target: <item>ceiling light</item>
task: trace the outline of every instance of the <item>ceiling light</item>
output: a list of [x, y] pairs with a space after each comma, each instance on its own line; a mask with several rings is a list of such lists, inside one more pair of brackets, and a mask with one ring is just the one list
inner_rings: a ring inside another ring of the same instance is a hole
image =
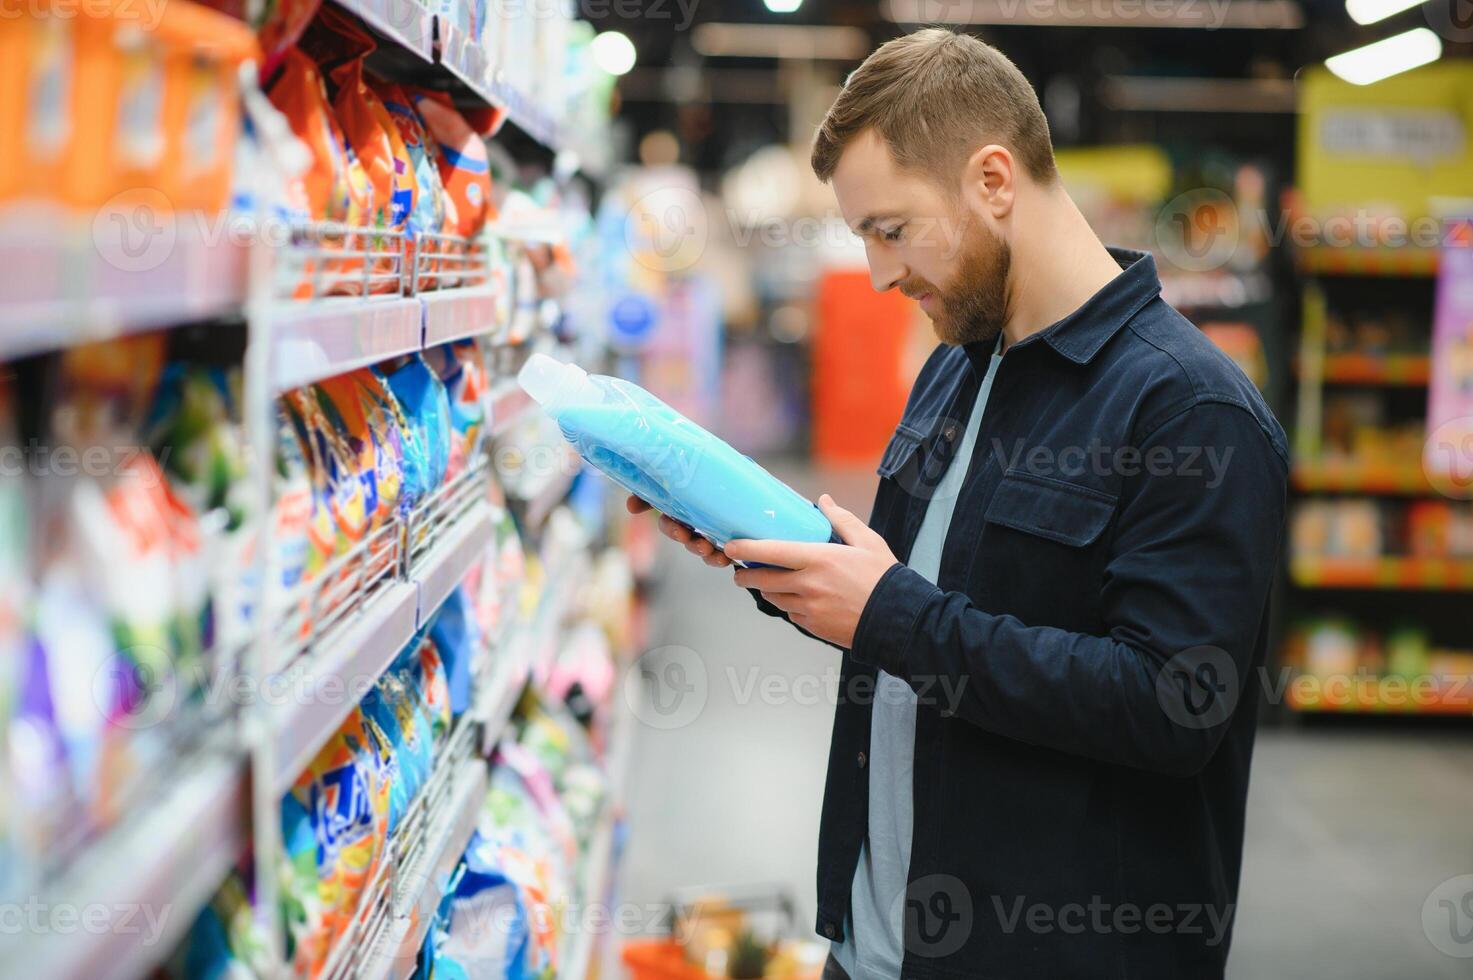
[[1359, 85], [1366, 85], [1437, 60], [1442, 54], [1442, 41], [1431, 29], [1420, 27], [1326, 59], [1325, 66], [1343, 80]]
[[621, 32], [608, 31], [597, 34], [591, 42], [592, 55], [596, 65], [607, 74], [617, 76], [627, 74], [636, 63], [636, 50], [631, 40]]
[[1425, 0], [1346, 0], [1347, 13], [1357, 24], [1364, 25], [1376, 23], [1393, 15], [1420, 5]]

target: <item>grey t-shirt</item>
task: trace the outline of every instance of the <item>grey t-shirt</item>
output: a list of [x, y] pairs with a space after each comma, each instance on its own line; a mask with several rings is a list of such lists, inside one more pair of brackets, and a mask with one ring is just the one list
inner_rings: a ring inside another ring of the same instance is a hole
[[[915, 732], [916, 694], [907, 682], [880, 670], [875, 690], [868, 761], [868, 837], [862, 846], [851, 889], [851, 912], [845, 939], [833, 944], [833, 955], [853, 980], [894, 980], [899, 977], [903, 954], [903, 911], [913, 832], [912, 782]], [[994, 350], [956, 454], [931, 497], [907, 563], [910, 568], [934, 583], [938, 576], [943, 548], [957, 499], [969, 467], [984, 411], [1002, 355]]]

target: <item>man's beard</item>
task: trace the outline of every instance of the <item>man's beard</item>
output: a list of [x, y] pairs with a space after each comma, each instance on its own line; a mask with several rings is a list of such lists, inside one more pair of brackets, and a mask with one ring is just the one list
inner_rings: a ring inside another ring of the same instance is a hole
[[911, 280], [902, 285], [902, 291], [913, 297], [930, 292], [940, 309], [933, 315], [933, 327], [942, 343], [955, 346], [996, 340], [1006, 320], [1007, 283], [1011, 257], [1009, 245], [980, 223], [965, 245], [957, 274], [949, 288], [942, 290], [923, 280]]

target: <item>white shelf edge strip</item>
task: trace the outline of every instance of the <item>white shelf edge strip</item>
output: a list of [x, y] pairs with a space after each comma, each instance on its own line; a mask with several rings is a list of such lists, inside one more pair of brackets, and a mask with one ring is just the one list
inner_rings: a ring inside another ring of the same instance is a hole
[[270, 316], [273, 321], [271, 377], [274, 391], [286, 391], [400, 355], [422, 350], [423, 326], [423, 307], [416, 296], [361, 300], [336, 298], [294, 306], [286, 302], [273, 307]]
[[423, 627], [479, 558], [483, 556], [495, 533], [495, 526], [489, 504], [479, 500], [457, 523], [433, 549], [421, 564], [424, 570], [423, 574], [414, 579], [418, 588], [418, 626]]
[[494, 285], [482, 285], [464, 288], [454, 288], [417, 294], [424, 306], [424, 335], [423, 344], [426, 348], [491, 332], [499, 326], [495, 321], [497, 297]]
[[416, 878], [417, 893], [412, 903], [410, 915], [395, 919], [373, 962], [367, 965], [362, 975], [364, 980], [391, 977], [395, 980], [407, 980], [412, 974], [447, 880], [462, 856], [476, 827], [488, 782], [487, 765], [482, 759], [475, 758], [458, 763], [460, 770], [455, 777], [455, 786], [438, 828], [431, 833], [430, 857], [421, 868], [405, 869]]

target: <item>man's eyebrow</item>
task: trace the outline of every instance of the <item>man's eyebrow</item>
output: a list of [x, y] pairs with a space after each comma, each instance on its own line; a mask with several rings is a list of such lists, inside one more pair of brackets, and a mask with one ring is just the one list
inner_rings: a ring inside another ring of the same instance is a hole
[[887, 219], [899, 217], [898, 214], [891, 212], [884, 212], [866, 215], [854, 228], [854, 232], [859, 235], [867, 234], [873, 227], [876, 222]]

